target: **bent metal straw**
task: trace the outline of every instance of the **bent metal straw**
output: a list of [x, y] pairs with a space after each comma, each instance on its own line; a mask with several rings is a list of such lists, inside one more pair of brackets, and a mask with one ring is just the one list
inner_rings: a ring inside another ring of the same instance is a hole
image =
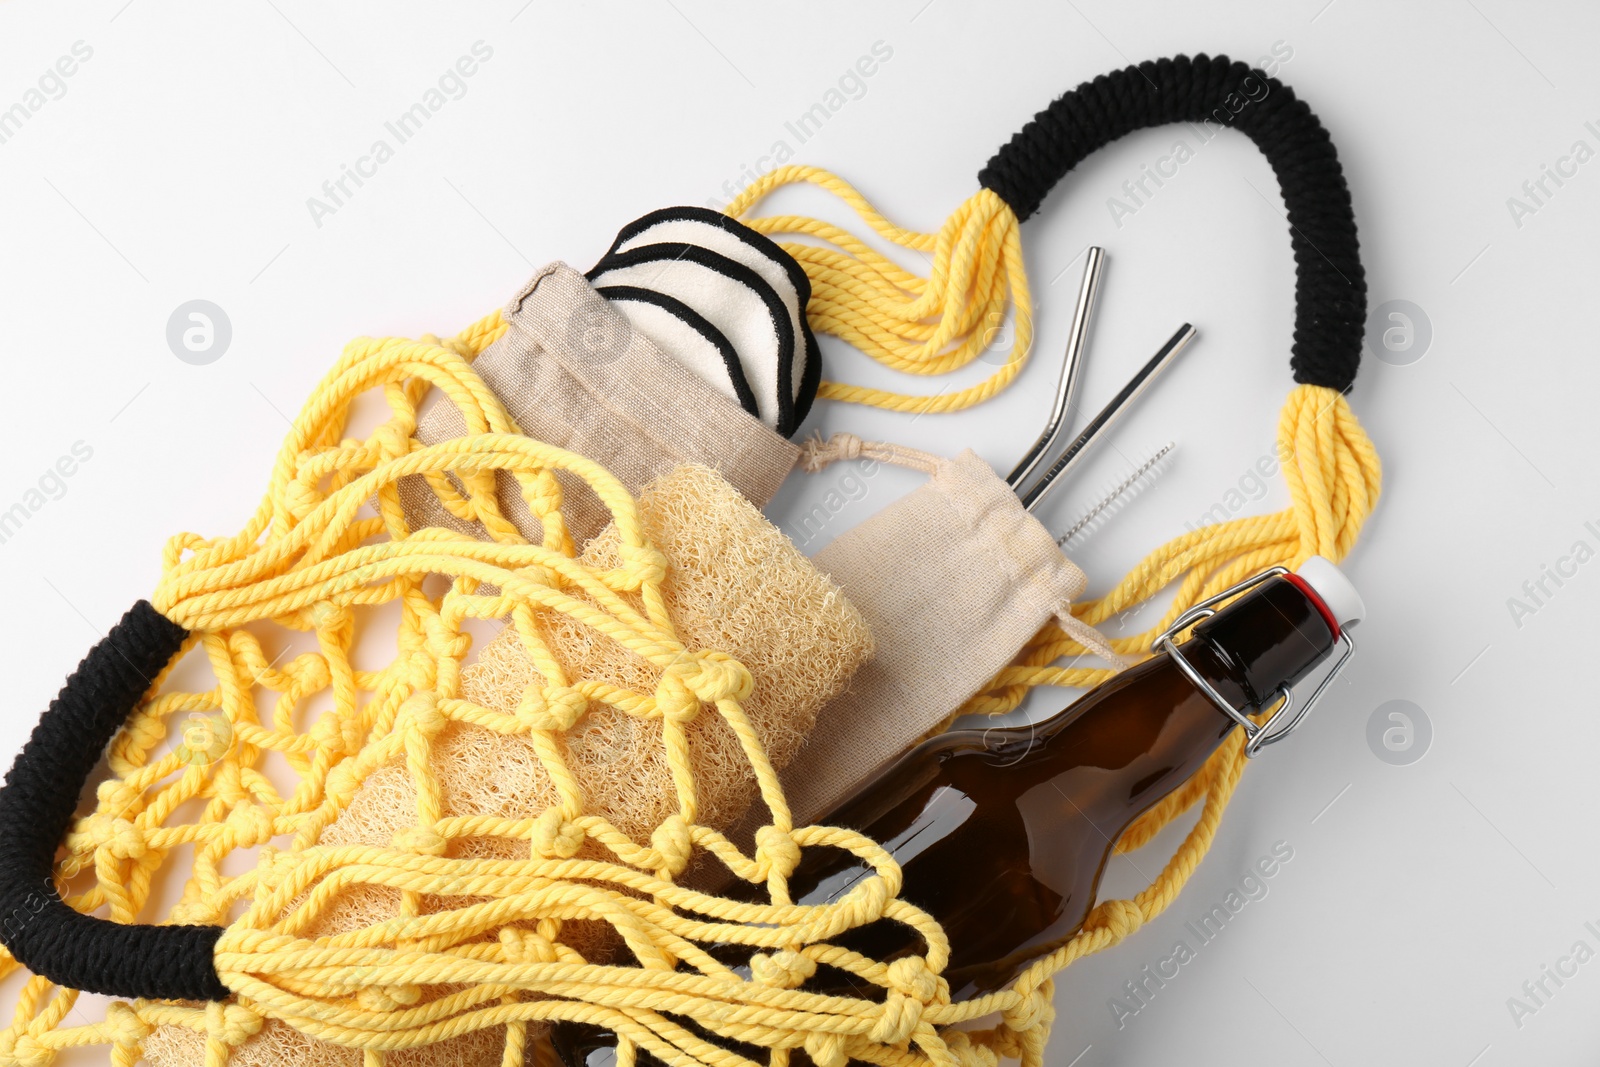
[[[774, 770], [742, 711], [750, 676], [716, 649], [686, 649], [662, 612], [663, 557], [641, 534], [635, 498], [599, 464], [524, 436], [469, 363], [505, 326], [493, 315], [450, 340], [362, 339], [352, 344], [294, 423], [257, 513], [235, 537], [176, 536], [167, 548], [162, 581], [89, 656], [37, 727], [0, 796], [0, 929], [12, 957], [32, 970], [0, 1043], [0, 1062], [45, 1067], [65, 1048], [106, 1043], [116, 1064], [132, 1065], [159, 1026], [197, 1032], [214, 1067], [272, 1020], [375, 1064], [422, 1062], [432, 1047], [472, 1034], [488, 1035], [508, 1066], [525, 1062], [538, 1029], [554, 1019], [592, 1024], [619, 1033], [625, 1058], [641, 1050], [674, 1062], [728, 1063], [727, 1054], [692, 1030], [769, 1049], [802, 1050], [819, 1067], [862, 1061], [977, 1066], [1007, 1055], [1042, 1065], [1056, 970], [1119, 941], [1168, 906], [1206, 850], [1245, 763], [1238, 734], [1186, 786], [1131, 826], [1118, 848], [1135, 849], [1197, 800], [1206, 803], [1197, 824], [1156, 879], [1135, 897], [1099, 903], [1080, 934], [997, 993], [952, 1005], [939, 975], [949, 956], [944, 932], [898, 898], [899, 872], [878, 843], [844, 830], [795, 824]], [[988, 381], [934, 399], [826, 382], [818, 395], [912, 411], [956, 411], [993, 395], [1019, 373], [1032, 333], [1019, 229], [1059, 178], [1093, 150], [1134, 129], [1175, 121], [1210, 122], [1244, 131], [1266, 154], [1283, 186], [1298, 273], [1293, 389], [1277, 427], [1291, 507], [1190, 532], [1159, 548], [1077, 618], [1099, 624], [1182, 578], [1167, 617], [1145, 633], [1113, 641], [1116, 652], [1137, 656], [1187, 607], [1271, 565], [1345, 556], [1379, 496], [1379, 460], [1344, 397], [1358, 367], [1365, 293], [1348, 193], [1326, 131], [1286, 86], [1242, 65], [1203, 56], [1133, 66], [1081, 86], [1043, 111], [980, 172], [981, 189], [934, 235], [894, 227], [842, 180], [812, 168], [786, 168], [762, 178], [729, 209], [740, 217], [777, 185], [808, 180], [842, 195], [886, 239], [935, 256], [929, 278], [914, 277], [837, 227], [794, 216], [746, 220], [759, 231], [823, 239], [788, 246], [813, 283], [809, 320], [902, 371], [939, 374], [970, 362], [1011, 297], [1018, 313], [1013, 355]], [[448, 723], [468, 719], [531, 737], [554, 778], [562, 777], [574, 690], [633, 715], [659, 718], [681, 805], [642, 843], [622, 835], [574, 794], [536, 820], [461, 824], [437, 817], [430, 747]], [[459, 695], [468, 620], [565, 616], [655, 665], [657, 684], [645, 693], [568, 677], [530, 640], [545, 682], [529, 691], [525, 715], [495, 717]], [[681, 749], [687, 724], [709, 712], [736, 731], [769, 817], [749, 852], [695, 819], [695, 784]], [[417, 824], [389, 846], [321, 846], [317, 837], [377, 766], [399, 755], [418, 784]], [[1091, 685], [1107, 672], [1050, 665], [1082, 648], [1051, 624], [962, 711], [1009, 711], [1034, 684]], [[805, 848], [846, 847], [878, 872], [834, 905], [794, 908], [784, 882]], [[560, 475], [579, 480], [607, 508], [619, 541], [616, 566], [584, 566], [562, 520]], [[400, 917], [320, 939], [305, 931], [341, 886], [393, 886], [408, 903]], [[224, 711], [235, 741], [214, 764], [188, 765], [156, 750], [172, 718], [196, 709]], [[887, 964], [830, 950], [835, 933], [886, 917], [915, 926], [928, 951]], [[486, 540], [406, 523], [396, 484], [418, 474], [492, 535]], [[711, 852], [737, 877], [766, 888], [770, 903], [745, 905], [696, 892], [674, 881], [695, 852]], [[361, 608], [399, 605], [395, 659], [377, 671], [350, 661]], [[413, 440], [418, 401], [436, 387], [465, 412], [468, 436], [425, 447]], [[591, 964], [562, 942], [562, 924], [579, 918], [611, 924], [632, 956], [618, 964]], [[845, 966], [882, 998], [823, 998], [792, 987], [817, 959]], [[151, 885], [182, 846], [194, 846], [193, 866], [178, 905], [152, 915]], [[343, 436], [351, 402], [368, 389], [382, 390], [394, 415], [363, 441]], [[174, 656], [203, 653], [219, 679], [206, 693], [166, 692]], [[317, 650], [275, 666], [254, 631], [275, 627], [316, 635]], [[505, 470], [543, 531], [530, 541], [499, 511], [494, 481]], [[481, 859], [450, 854], [455, 841], [487, 835], [525, 844], [527, 859]], [[108, 740], [111, 776], [97, 787], [95, 813], [74, 823], [75, 797]], [[750, 978], [729, 971], [704, 950], [717, 941], [761, 949]], [[80, 988], [123, 997], [88, 1025], [70, 1019]], [[270, 751], [300, 777], [286, 796], [260, 770]], [[315, 727], [297, 725], [293, 710], [315, 697], [332, 705]], [[281, 694], [269, 721], [255, 715], [254, 686]], [[254, 868], [223, 863], [239, 849], [260, 849]], [[608, 859], [580, 858], [585, 842], [602, 846]]]

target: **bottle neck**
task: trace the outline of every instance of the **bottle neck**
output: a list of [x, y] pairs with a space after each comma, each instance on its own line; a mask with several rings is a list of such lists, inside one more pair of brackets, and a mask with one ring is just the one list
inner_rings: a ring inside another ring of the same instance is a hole
[[[997, 761], [1008, 767], [1007, 780], [1019, 793], [1077, 763], [1135, 776], [1116, 790], [1122, 801], [1135, 807], [1174, 787], [1198, 769], [1237, 724], [1183, 674], [1172, 658], [1163, 652], [1110, 679], [1042, 724], [985, 732], [985, 743]], [[1293, 686], [1328, 657], [1337, 641], [1331, 624], [1308, 594], [1287, 579], [1273, 578], [1247, 592], [1203, 622], [1177, 647], [1186, 662], [1229, 706], [1249, 715], [1274, 705], [1279, 688]]]
[[1257, 711], [1272, 702], [1277, 691], [1294, 686], [1330, 655], [1338, 639], [1336, 626], [1327, 610], [1303, 584], [1280, 575], [1256, 587], [1196, 626], [1190, 641], [1181, 646], [1186, 655], [1206, 648], [1238, 688], [1245, 703]]

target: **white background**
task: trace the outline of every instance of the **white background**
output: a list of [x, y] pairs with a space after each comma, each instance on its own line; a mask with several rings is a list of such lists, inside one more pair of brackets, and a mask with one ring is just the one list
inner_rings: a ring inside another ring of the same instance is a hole
[[[1209, 856], [1170, 912], [1128, 942], [1059, 976], [1052, 1064], [1581, 1064], [1600, 1053], [1600, 962], [1591, 961], [1518, 1026], [1506, 1002], [1599, 924], [1594, 645], [1600, 562], [1588, 562], [1519, 624], [1507, 603], [1597, 525], [1594, 327], [1600, 161], [1590, 162], [1518, 225], [1506, 201], [1581, 140], [1600, 150], [1600, 75], [1592, 61], [1600, 14], [1585, 5], [1476, 0], [1398, 5], [1352, 0], [1217, 4], [962, 5], [950, 0], [767, 9], [690, 0], [623, 5], [319, 5], [296, 0], [217, 5], [110, 0], [71, 7], [13, 0], [0, 6], [0, 109], [14, 103], [79, 40], [94, 54], [0, 151], [6, 390], [0, 511], [18, 501], [80, 440], [94, 453], [0, 550], [6, 704], [0, 751], [13, 752], [84, 649], [158, 579], [160, 546], [171, 532], [233, 533], [256, 505], [287, 421], [351, 336], [453, 332], [504, 301], [538, 265], [557, 257], [587, 268], [625, 222], [659, 205], [713, 201], [778, 140], [853, 181], [897, 222], [931, 230], [974, 189], [977, 169], [1038, 108], [1087, 77], [1143, 59], [1204, 50], [1254, 61], [1280, 41], [1293, 51], [1280, 73], [1330, 128], [1353, 192], [1373, 307], [1400, 298], [1422, 308], [1434, 335], [1422, 359], [1399, 367], [1368, 357], [1350, 399], [1385, 460], [1384, 498], [1348, 565], [1370, 604], [1359, 659], [1306, 728], [1251, 768]], [[1106, 201], [1187, 133], [1172, 127], [1129, 136], [1077, 168], [1023, 231], [1038, 307], [1038, 355], [1016, 387], [977, 411], [917, 419], [822, 403], [811, 424], [948, 452], [967, 445], [1006, 471], [1042, 424], [1085, 245], [1104, 244], [1110, 257], [1082, 394], [1096, 408], [1181, 320], [1194, 321], [1202, 338], [1043, 518], [1061, 530], [1138, 456], [1172, 438], [1179, 447], [1163, 475], [1075, 551], [1097, 591], [1219, 501], [1269, 452], [1289, 376], [1294, 270], [1275, 180], [1254, 147], [1232, 132], [1210, 144], [1119, 227]], [[1295, 855], [1220, 936], [1119, 1030], [1107, 1004], [1281, 840]], [[494, 55], [441, 112], [336, 213], [315, 224], [306, 203], [480, 39]], [[172, 309], [196, 297], [217, 302], [232, 320], [232, 347], [208, 367], [179, 362], [164, 339]], [[1367, 742], [1368, 717], [1396, 698], [1422, 708], [1434, 732], [1425, 758], [1404, 767], [1381, 762]], [[893, 57], [803, 146], [785, 129], [880, 40]], [[807, 551], [894, 499], [915, 480], [885, 471]], [[797, 475], [770, 512], [785, 523], [835, 485]], [[1106, 888], [1127, 893], [1162, 862], [1158, 846], [1112, 866]], [[879, 383], [892, 376], [829, 341], [829, 377]], [[849, 220], [819, 192], [776, 204]], [[1281, 509], [1287, 493], [1277, 481], [1239, 513]]]

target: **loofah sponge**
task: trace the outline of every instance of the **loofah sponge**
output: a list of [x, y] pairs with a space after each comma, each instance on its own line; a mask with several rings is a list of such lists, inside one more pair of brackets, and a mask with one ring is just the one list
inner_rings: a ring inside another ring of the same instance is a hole
[[[642, 531], [670, 564], [662, 592], [675, 629], [687, 647], [726, 651], [749, 669], [755, 684], [743, 706], [776, 768], [784, 767], [800, 750], [820, 708], [839, 693], [872, 651], [871, 635], [853, 604], [738, 492], [710, 468], [684, 465], [655, 481], [639, 495]], [[674, 786], [661, 741], [662, 725], [595, 702], [566, 735], [570, 764], [592, 811], [601, 812], [621, 831], [642, 844], [676, 809]], [[530, 740], [451, 720], [443, 729], [433, 750], [445, 814], [531, 820], [560, 800]], [[703, 824], [725, 829], [734, 825], [757, 797], [756, 782], [733, 732], [719, 715], [700, 715], [687, 728]], [[387, 845], [417, 823], [415, 783], [400, 759], [369, 774], [341, 816], [324, 831], [317, 843]], [[560, 614], [541, 624], [544, 638], [570, 677], [601, 679], [648, 693], [661, 675], [659, 668]], [[512, 627], [487, 643], [462, 675], [462, 696], [493, 711], [515, 714], [527, 683], [541, 680]], [[237, 1067], [359, 1067], [360, 1052], [325, 1042], [271, 1019], [231, 1054]], [[433, 1067], [498, 1063], [506, 1034], [496, 1026], [385, 1057], [395, 1067]], [[308, 932], [317, 936], [364, 928], [399, 914], [400, 893], [382, 886], [358, 885], [343, 891]], [[181, 1027], [162, 1026], [147, 1039], [144, 1056], [155, 1067], [192, 1067], [204, 1061], [204, 1037]], [[568, 922], [559, 939], [595, 963], [607, 957], [614, 944], [611, 928], [599, 922]], [[527, 839], [480, 837], [454, 840], [449, 854], [456, 857], [527, 858]], [[606, 568], [618, 564], [618, 537], [609, 526], [584, 547], [583, 563]], [[585, 854], [601, 857], [601, 846], [589, 841]]]

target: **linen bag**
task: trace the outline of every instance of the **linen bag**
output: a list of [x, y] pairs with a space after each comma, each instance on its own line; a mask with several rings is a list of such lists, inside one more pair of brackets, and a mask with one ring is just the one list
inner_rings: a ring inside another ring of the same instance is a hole
[[[633, 493], [680, 464], [702, 465], [716, 470], [758, 508], [768, 502], [799, 457], [799, 449], [659, 348], [643, 335], [577, 271], [558, 261], [539, 270], [501, 312], [510, 328], [474, 360], [474, 370], [495, 392], [526, 436], [573, 451], [602, 465]], [[581, 544], [597, 533], [610, 516], [583, 480], [564, 473], [556, 475], [565, 495], [562, 512], [574, 540]], [[486, 535], [486, 530], [451, 513], [419, 475], [402, 481], [401, 499], [414, 526], [437, 525]], [[427, 445], [483, 430], [467, 426], [458, 407], [438, 395], [422, 410], [415, 437]], [[526, 538], [537, 541], [541, 533], [512, 477], [500, 471], [496, 479], [504, 512]]]

